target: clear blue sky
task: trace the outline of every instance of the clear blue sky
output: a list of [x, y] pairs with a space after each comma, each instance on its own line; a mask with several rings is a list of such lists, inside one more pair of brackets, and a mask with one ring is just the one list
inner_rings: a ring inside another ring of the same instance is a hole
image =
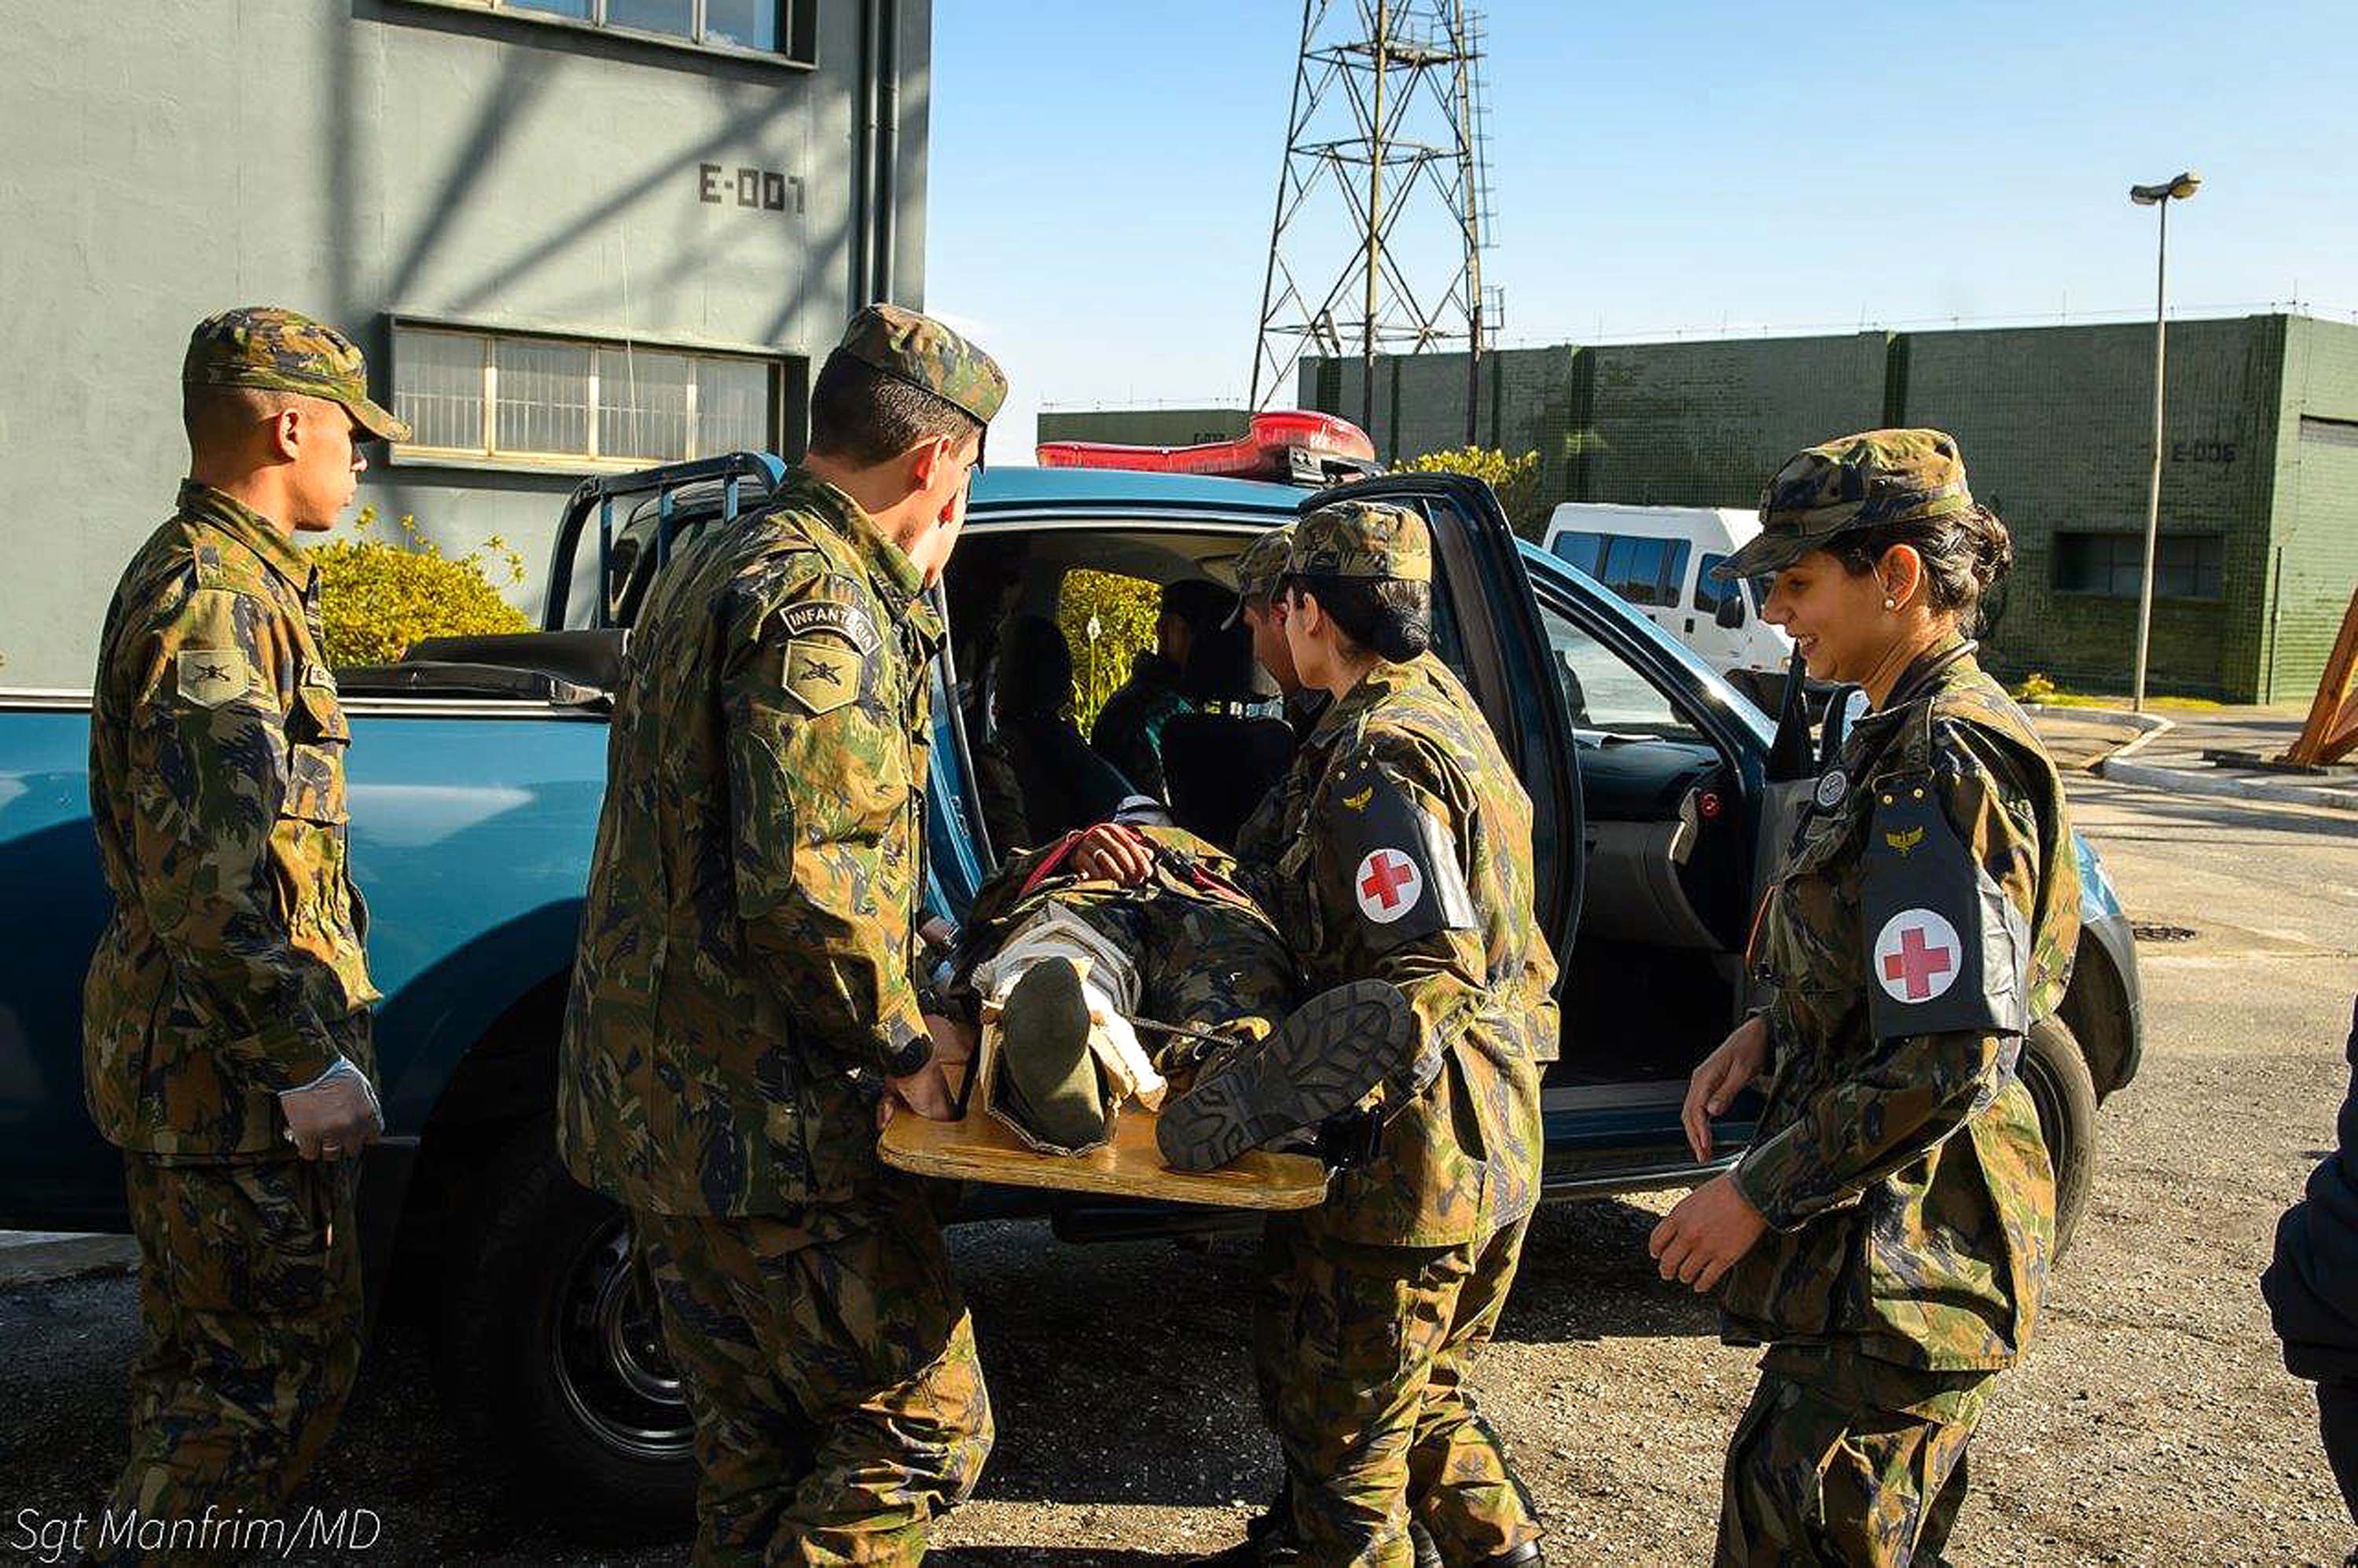
[[[2237, 5], [2130, 0], [1806, 5], [1773, 0], [1499, 0], [1484, 7], [1496, 225], [1485, 276], [1504, 287], [1508, 345], [1747, 327], [1790, 328], [2149, 309], [2153, 290], [2154, 213], [2126, 202], [2126, 186], [2198, 168], [2205, 188], [2170, 218], [2172, 308], [2261, 307], [2295, 297], [2345, 316], [2358, 301], [2358, 6], [2348, 0], [2251, 0]], [[936, 0], [927, 266], [929, 305], [975, 330], [1016, 382], [998, 451], [1028, 450], [1037, 406], [1243, 400], [1249, 375], [1301, 15], [1291, 0], [1207, 0], [1185, 5], [1123, 0]]]

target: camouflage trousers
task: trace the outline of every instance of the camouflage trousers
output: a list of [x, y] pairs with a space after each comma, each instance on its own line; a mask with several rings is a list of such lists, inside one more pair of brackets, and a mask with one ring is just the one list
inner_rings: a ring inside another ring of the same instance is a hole
[[[131, 1452], [108, 1505], [116, 1526], [135, 1509], [142, 1520], [202, 1520], [209, 1505], [221, 1516], [273, 1516], [299, 1484], [325, 1447], [352, 1388], [362, 1354], [364, 1315], [353, 1202], [355, 1164], [294, 1158], [178, 1163], [126, 1152], [124, 1162], [130, 1217], [139, 1245], [142, 1348], [130, 1372]], [[135, 1552], [98, 1561], [139, 1561]]]
[[1715, 1561], [1720, 1568], [1755, 1568], [1800, 1563], [1887, 1568], [1939, 1563], [1967, 1490], [1967, 1444], [1985, 1408], [1994, 1372], [1931, 1372], [1874, 1358], [1851, 1348], [1778, 1347], [1762, 1358], [1762, 1379], [1729, 1444]]
[[787, 1217], [634, 1215], [637, 1235], [656, 1287], [666, 1345], [685, 1384], [699, 1476], [696, 1561], [700, 1563], [915, 1564], [923, 1557], [931, 1521], [971, 1493], [992, 1442], [992, 1420], [969, 1319], [952, 1277], [939, 1227], [916, 1182], [887, 1176], [870, 1203]]
[[1472, 1363], [1493, 1332], [1517, 1268], [1529, 1219], [1514, 1221], [1484, 1241], [1443, 1248], [1399, 1248], [1343, 1243], [1319, 1236], [1302, 1217], [1282, 1216], [1265, 1224], [1252, 1356], [1262, 1407], [1283, 1452], [1293, 1537], [1309, 1568], [1410, 1568], [1413, 1558], [1407, 1529], [1412, 1515], [1433, 1537], [1448, 1563], [1477, 1562], [1540, 1538], [1536, 1510], [1466, 1385]]

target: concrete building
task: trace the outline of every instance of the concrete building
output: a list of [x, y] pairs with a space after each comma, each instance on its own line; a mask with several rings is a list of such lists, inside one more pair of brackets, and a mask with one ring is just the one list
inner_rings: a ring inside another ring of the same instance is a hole
[[0, 141], [12, 150], [1, 192], [0, 484], [12, 498], [7, 571], [0, 576], [0, 682], [86, 686], [103, 609], [124, 561], [166, 514], [186, 459], [178, 424], [177, 373], [190, 326], [232, 304], [284, 304], [342, 325], [368, 351], [380, 395], [417, 428], [416, 443], [373, 459], [360, 498], [387, 517], [413, 513], [430, 538], [460, 554], [496, 533], [521, 549], [531, 568], [518, 601], [536, 610], [540, 563], [564, 495], [583, 474], [753, 445], [798, 451], [809, 375], [857, 305], [882, 297], [922, 305], [931, 0], [178, 0], [171, 5], [16, 5], [0, 35]]
[[[1936, 425], [1960, 437], [1977, 492], [2011, 525], [2018, 556], [1986, 643], [1993, 665], [2012, 676], [2040, 670], [2067, 686], [2125, 691], [2130, 673], [2151, 452], [2152, 327], [2124, 324], [1519, 349], [1487, 355], [1477, 419], [1486, 445], [1541, 454], [1541, 510], [1564, 500], [1752, 506], [1774, 465], [1801, 446], [1872, 426]], [[2299, 315], [2173, 322], [2150, 682], [2153, 690], [2250, 701], [2302, 701], [2312, 692], [2358, 579], [2358, 327]], [[1437, 354], [1379, 361], [1372, 438], [1390, 460], [1463, 443], [1466, 376], [1463, 356]], [[1360, 361], [1306, 363], [1299, 388], [1303, 405], [1358, 418], [1362, 405]]]
[[1107, 442], [1129, 445], [1174, 446], [1197, 445], [1231, 440], [1242, 436], [1249, 425], [1247, 411], [1235, 407], [1156, 407], [1137, 409], [1044, 409], [1035, 417], [1036, 440], [1040, 443], [1057, 441]]

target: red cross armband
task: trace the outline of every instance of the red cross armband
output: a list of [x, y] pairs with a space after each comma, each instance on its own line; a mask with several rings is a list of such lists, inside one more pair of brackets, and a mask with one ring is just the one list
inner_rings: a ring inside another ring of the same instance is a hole
[[1446, 931], [1473, 929], [1475, 914], [1451, 830], [1416, 803], [1398, 782], [1365, 756], [1347, 762], [1329, 790], [1324, 827], [1336, 844], [1336, 862], [1349, 881], [1346, 892], [1357, 915], [1363, 938], [1377, 954]]
[[1951, 822], [1931, 777], [1918, 773], [1878, 782], [1865, 850], [1860, 902], [1870, 1024], [1877, 1040], [1958, 1031], [2018, 1036], [2028, 1028], [2026, 999], [2030, 942], [2027, 918], [1982, 867]]

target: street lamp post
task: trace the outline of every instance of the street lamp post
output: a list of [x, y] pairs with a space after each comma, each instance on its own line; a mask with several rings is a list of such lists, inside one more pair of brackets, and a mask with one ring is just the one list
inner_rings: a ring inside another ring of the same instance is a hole
[[2170, 200], [2188, 200], [2201, 184], [2200, 176], [2190, 170], [2165, 183], [2132, 186], [2129, 195], [2135, 204], [2158, 208], [2157, 295], [2153, 446], [2141, 578], [2133, 685], [2133, 711], [2144, 711], [2152, 601], [2154, 595], [2159, 498], [2163, 460], [2166, 327], [2166, 259], [2167, 211]]

